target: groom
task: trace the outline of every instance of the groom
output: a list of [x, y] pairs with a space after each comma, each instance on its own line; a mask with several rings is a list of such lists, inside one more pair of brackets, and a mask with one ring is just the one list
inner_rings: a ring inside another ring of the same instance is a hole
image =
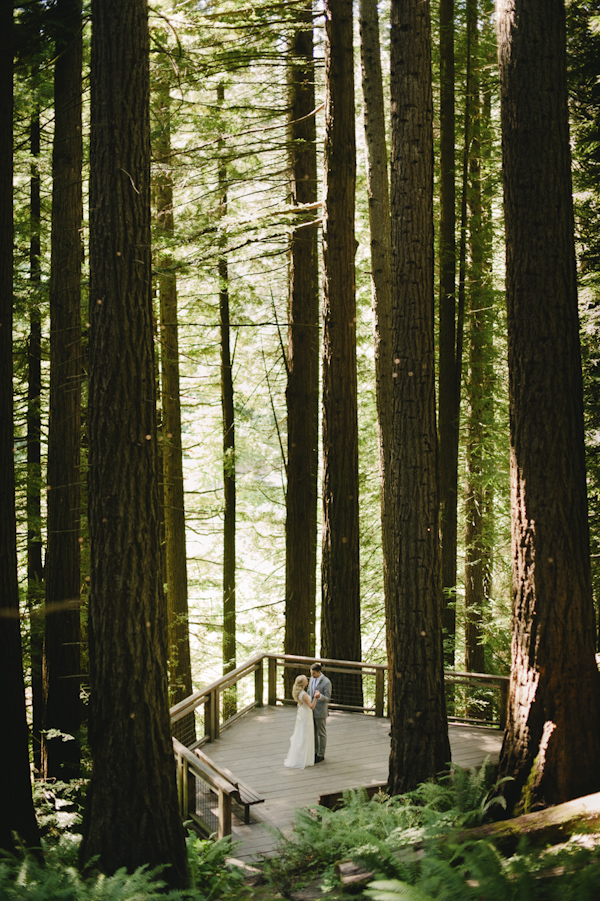
[[311, 667], [311, 676], [309, 684], [309, 695], [312, 701], [316, 690], [320, 695], [313, 711], [315, 746], [315, 764], [324, 761], [327, 737], [326, 730], [326, 721], [328, 714], [328, 705], [331, 698], [331, 682], [322, 672], [321, 665], [316, 661]]

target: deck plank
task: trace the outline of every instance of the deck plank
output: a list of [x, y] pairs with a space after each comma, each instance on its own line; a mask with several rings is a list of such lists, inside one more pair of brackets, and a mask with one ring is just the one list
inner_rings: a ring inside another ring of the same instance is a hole
[[[283, 766], [297, 711], [292, 707], [264, 707], [250, 712], [225, 731], [217, 741], [204, 746], [203, 751], [218, 764], [226, 767], [265, 798], [265, 803], [251, 807], [251, 822], [248, 826], [234, 817], [233, 838], [238, 844], [233, 855], [244, 860], [252, 860], [274, 851], [278, 839], [271, 829], [287, 832], [291, 830], [296, 808], [316, 806], [319, 794], [340, 791], [361, 785], [377, 784], [386, 780], [388, 773], [389, 743], [389, 720], [332, 710], [328, 723], [327, 759], [321, 764], [302, 770], [292, 770]], [[502, 732], [494, 729], [452, 724], [449, 730], [453, 762], [466, 767], [479, 765], [488, 756], [497, 763], [502, 741]]]

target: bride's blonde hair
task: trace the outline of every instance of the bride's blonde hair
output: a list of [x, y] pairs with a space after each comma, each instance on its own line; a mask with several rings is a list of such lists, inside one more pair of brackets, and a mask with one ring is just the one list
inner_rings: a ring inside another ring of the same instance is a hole
[[296, 677], [292, 690], [292, 697], [295, 701], [299, 701], [299, 695], [305, 688], [304, 680], [306, 680], [306, 684], [308, 684], [307, 676], [300, 675]]

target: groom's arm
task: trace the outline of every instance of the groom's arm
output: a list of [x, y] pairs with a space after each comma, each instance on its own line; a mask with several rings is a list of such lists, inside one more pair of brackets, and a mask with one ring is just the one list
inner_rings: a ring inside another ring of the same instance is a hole
[[331, 699], [331, 682], [327, 679], [325, 679], [325, 683], [321, 689], [320, 688], [321, 693], [321, 697], [323, 700], [330, 701]]

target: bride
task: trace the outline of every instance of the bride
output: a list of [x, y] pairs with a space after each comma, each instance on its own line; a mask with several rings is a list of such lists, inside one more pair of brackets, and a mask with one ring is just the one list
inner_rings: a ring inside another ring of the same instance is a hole
[[289, 752], [283, 764], [288, 767], [303, 769], [314, 764], [315, 751], [314, 746], [314, 724], [312, 712], [320, 695], [317, 690], [312, 702], [306, 690], [308, 682], [307, 676], [301, 675], [296, 678], [292, 691], [292, 698], [297, 701], [298, 709], [294, 730], [291, 737]]

